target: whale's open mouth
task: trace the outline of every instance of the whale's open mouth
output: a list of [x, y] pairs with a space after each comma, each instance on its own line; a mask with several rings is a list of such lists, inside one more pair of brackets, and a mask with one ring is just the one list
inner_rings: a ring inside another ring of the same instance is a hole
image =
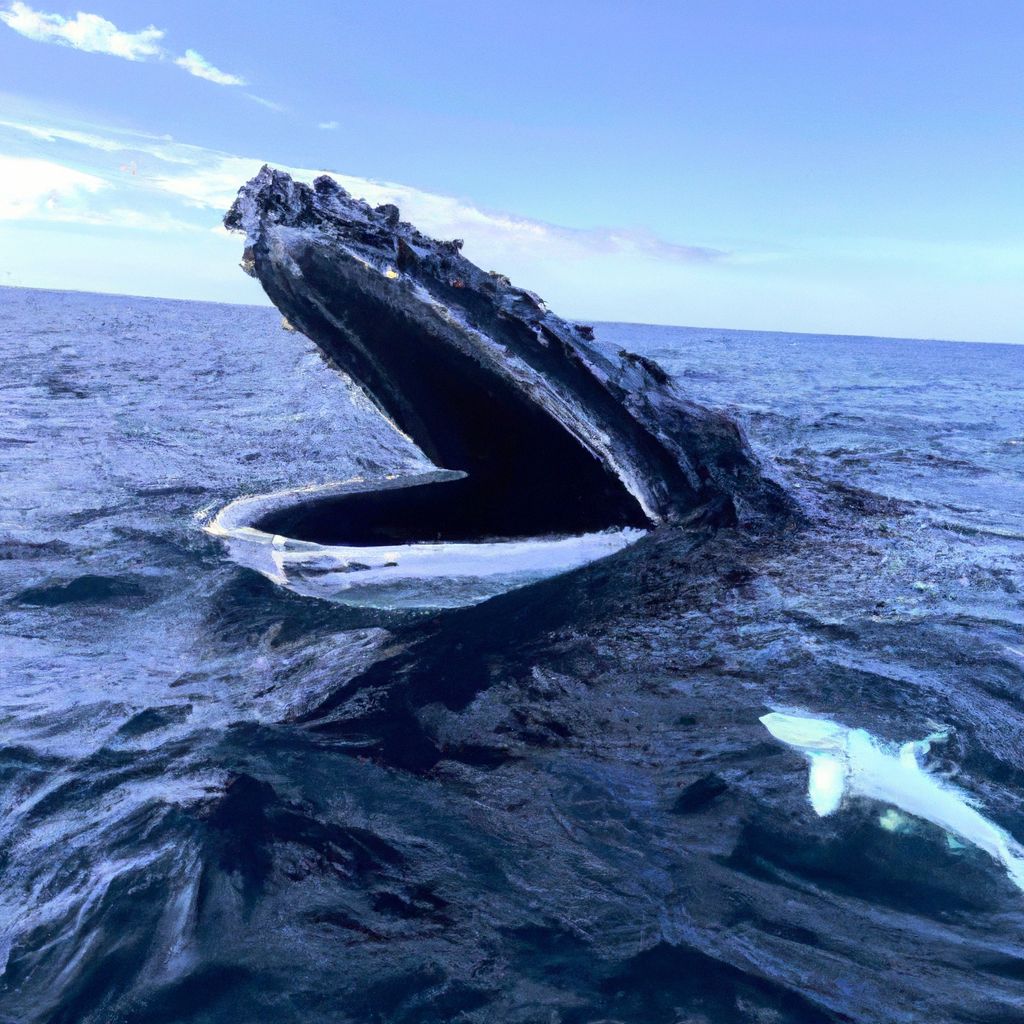
[[327, 544], [373, 545], [416, 542], [473, 542], [580, 534], [626, 526], [647, 527], [644, 517], [626, 508], [620, 512], [611, 506], [586, 507], [583, 502], [584, 490], [567, 491], [565, 505], [537, 486], [536, 478], [512, 476], [497, 489], [486, 482], [466, 476], [412, 483], [404, 487], [311, 497], [263, 516], [252, 525], [266, 532]]
[[[471, 539], [448, 527], [447, 535], [430, 537], [419, 515], [425, 503], [436, 507], [438, 533], [446, 529], [445, 518], [452, 506], [444, 485], [457, 481], [462, 474], [441, 471], [370, 481], [354, 480], [238, 499], [223, 508], [206, 528], [222, 540], [235, 560], [300, 594], [349, 604], [391, 609], [460, 607], [574, 569], [612, 554], [641, 538], [646, 531], [630, 527], [582, 534]], [[307, 522], [330, 524], [335, 536], [310, 539], [303, 528]]]
[[312, 188], [266, 167], [240, 191], [224, 223], [247, 234], [242, 267], [257, 278], [289, 324], [316, 342], [328, 360], [356, 382], [392, 423], [414, 440], [436, 466], [450, 471], [393, 486], [339, 487], [251, 508], [246, 530], [296, 543], [348, 549], [440, 544], [461, 545], [561, 541], [606, 533], [625, 538], [667, 521], [719, 526], [785, 514], [789, 506], [783, 491], [764, 477], [737, 427], [728, 418], [685, 401], [659, 366], [628, 352], [613, 360], [594, 346], [591, 329], [565, 322], [547, 310], [542, 301], [496, 274], [483, 272], [460, 254], [461, 242], [436, 242], [402, 221], [393, 205], [376, 208], [350, 197], [329, 177], [318, 178]]

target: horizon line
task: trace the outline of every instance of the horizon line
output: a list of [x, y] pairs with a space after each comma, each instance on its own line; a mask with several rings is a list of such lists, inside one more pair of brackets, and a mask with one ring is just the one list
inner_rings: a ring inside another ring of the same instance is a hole
[[[731, 327], [623, 320], [605, 320], [567, 315], [566, 320], [594, 325], [600, 324], [645, 327], [662, 327], [698, 331], [723, 331], [735, 334], [772, 334], [796, 337], [878, 341], [903, 341], [927, 344], [981, 345], [1016, 348], [1024, 346], [1024, 342], [958, 339], [954, 338], [930, 338], [848, 333], [813, 332], [771, 328], [735, 328]], [[280, 312], [272, 302], [250, 303], [226, 300], [190, 298], [167, 295], [156, 295], [128, 292], [111, 292], [82, 289], [63, 289], [40, 286], [0, 282], [0, 289], [44, 292], [60, 294], [92, 295], [114, 298], [127, 298], [151, 301], [165, 301], [259, 309], [270, 309]]]

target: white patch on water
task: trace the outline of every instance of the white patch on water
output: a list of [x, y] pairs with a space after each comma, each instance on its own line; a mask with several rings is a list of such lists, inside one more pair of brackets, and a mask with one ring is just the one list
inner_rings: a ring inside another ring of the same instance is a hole
[[810, 767], [808, 788], [810, 800], [815, 811], [821, 816], [829, 815], [838, 808], [844, 792], [846, 772], [845, 764], [837, 757], [827, 754], [814, 753], [809, 755]]
[[[827, 719], [773, 711], [759, 719], [773, 736], [802, 754], [810, 761], [809, 798], [816, 812], [822, 817], [838, 810], [845, 795], [877, 800], [941, 828], [956, 839], [982, 850], [1003, 865], [1012, 881], [1024, 891], [1024, 847], [1006, 831], [983, 816], [970, 796], [928, 772], [921, 763], [933, 743], [943, 742], [948, 736], [941, 732], [895, 747], [873, 736], [864, 729], [852, 729]], [[889, 810], [879, 821], [889, 831], [900, 831], [899, 815]]]

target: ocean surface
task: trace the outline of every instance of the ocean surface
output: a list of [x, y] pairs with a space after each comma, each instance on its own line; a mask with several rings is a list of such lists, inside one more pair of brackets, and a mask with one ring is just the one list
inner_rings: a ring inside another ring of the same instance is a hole
[[658, 359], [692, 399], [731, 411], [771, 471], [801, 498], [809, 524], [771, 539], [658, 532], [612, 558], [468, 609], [432, 615], [355, 610], [296, 595], [233, 563], [201, 526], [238, 495], [422, 467], [424, 460], [271, 309], [0, 288], [0, 1019], [7, 1024], [155, 1024], [159, 1022], [644, 1022], [999, 1022], [1024, 1021], [1024, 893], [994, 857], [925, 821], [863, 796], [820, 818], [807, 800], [808, 760], [772, 737], [758, 719], [773, 709], [827, 717], [893, 745], [945, 731], [927, 757], [932, 776], [970, 798], [1001, 833], [1024, 842], [1024, 347], [601, 324], [598, 340]]

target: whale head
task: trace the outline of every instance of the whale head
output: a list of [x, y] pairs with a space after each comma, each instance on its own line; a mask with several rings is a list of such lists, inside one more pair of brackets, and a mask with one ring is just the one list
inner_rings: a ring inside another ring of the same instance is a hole
[[434, 485], [396, 492], [387, 510], [376, 497], [346, 495], [310, 507], [302, 522], [271, 520], [259, 527], [273, 533], [302, 528], [290, 536], [326, 544], [351, 541], [353, 515], [400, 521], [391, 534], [427, 527], [442, 538], [471, 541], [649, 528], [666, 523], [710, 527], [786, 519], [795, 508], [780, 487], [765, 476], [735, 422], [685, 399], [663, 368], [640, 355], [603, 351], [590, 328], [557, 318], [536, 295], [474, 265], [461, 254], [461, 241], [435, 241], [402, 219], [395, 205], [372, 206], [351, 196], [327, 175], [308, 185], [267, 166], [241, 189], [223, 223], [246, 236], [242, 265], [259, 283], [290, 324], [320, 347], [330, 364], [348, 374], [394, 425], [415, 442], [436, 467], [461, 474]]

